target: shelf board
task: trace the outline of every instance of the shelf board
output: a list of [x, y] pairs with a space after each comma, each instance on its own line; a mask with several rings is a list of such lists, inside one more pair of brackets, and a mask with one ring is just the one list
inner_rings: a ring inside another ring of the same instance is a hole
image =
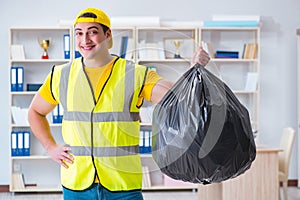
[[[30, 128], [30, 125], [28, 124], [22, 124], [24, 125], [20, 124], [22, 125], [18, 124], [12, 124], [11, 127], [16, 128], [24, 128], [22, 127], [26, 128]], [[50, 127], [61, 127], [62, 124], [55, 124], [51, 123], [50, 125], [49, 123]]]
[[256, 94], [259, 92], [255, 91], [250, 91], [238, 90], [234, 90], [236, 91], [232, 91], [236, 94]]
[[256, 31], [260, 29], [259, 25], [258, 27], [202, 27], [201, 26], [200, 31], [219, 31], [217, 30], [224, 31]]
[[68, 62], [71, 60], [69, 59], [27, 59], [23, 60], [12, 60], [9, 62], [18, 63], [61, 63]]
[[14, 160], [40, 160], [47, 159], [51, 159], [51, 158], [50, 156], [42, 155], [33, 155], [29, 156], [12, 156], [11, 159]]
[[36, 91], [20, 91], [18, 92], [11, 92], [11, 95], [24, 95], [25, 96], [26, 95], [31, 96], [29, 95], [34, 95], [38, 92]]
[[150, 59], [141, 59], [136, 62], [140, 63], [144, 63], [149, 62], [154, 63], [152, 62], [165, 63], [173, 62], [176, 63], [190, 63], [190, 58], [184, 58], [180, 59], [154, 59], [156, 60]]
[[25, 188], [23, 189], [13, 189], [9, 191], [13, 192], [61, 192], [62, 190], [61, 186], [49, 185], [39, 185], [37, 186], [25, 186]]
[[142, 190], [146, 190], [144, 191], [151, 190], [190, 190], [197, 189], [198, 187], [198, 185], [196, 184], [192, 185], [185, 185], [171, 186], [161, 185], [153, 186], [145, 188], [142, 188]]
[[234, 58], [212, 58], [211, 57], [210, 62], [212, 61], [215, 62], [256, 62], [259, 60], [255, 59], [250, 59]]
[[140, 157], [143, 158], [152, 158], [152, 154], [150, 153], [140, 153]]

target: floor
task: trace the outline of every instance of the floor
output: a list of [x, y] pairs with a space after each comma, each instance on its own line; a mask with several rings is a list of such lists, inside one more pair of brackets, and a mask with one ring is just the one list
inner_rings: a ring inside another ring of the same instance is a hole
[[[163, 192], [150, 192], [148, 191], [143, 193], [144, 199], [145, 200], [198, 200], [198, 196], [197, 192], [189, 191], [175, 191], [171, 192], [167, 191]], [[17, 194], [7, 193], [0, 193], [0, 200], [62, 200], [62, 195], [60, 194], [45, 194], [41, 193], [37, 194], [29, 194], [27, 193], [23, 194], [15, 193]], [[288, 190], [288, 196], [289, 200], [300, 200], [300, 188], [294, 187], [289, 187]]]

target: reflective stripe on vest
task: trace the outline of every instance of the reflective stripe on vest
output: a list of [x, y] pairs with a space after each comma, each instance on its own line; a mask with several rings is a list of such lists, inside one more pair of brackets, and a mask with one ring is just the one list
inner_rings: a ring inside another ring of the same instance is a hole
[[[121, 156], [136, 155], [139, 151], [139, 146], [137, 145], [135, 146], [128, 146], [110, 147], [94, 147], [93, 150], [93, 155], [97, 157], [119, 156]], [[90, 148], [88, 148], [80, 146], [71, 146], [71, 150], [70, 152], [76, 156], [91, 156], [92, 153]]]

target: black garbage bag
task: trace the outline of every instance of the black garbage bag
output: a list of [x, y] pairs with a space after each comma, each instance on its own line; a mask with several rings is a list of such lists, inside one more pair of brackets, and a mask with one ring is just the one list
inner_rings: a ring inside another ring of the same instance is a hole
[[202, 66], [196, 64], [185, 73], [174, 85], [171, 89], [156, 106], [153, 112], [152, 137], [152, 154], [155, 161], [163, 173], [174, 179], [195, 183], [209, 184], [215, 182], [220, 182], [237, 176], [249, 169], [256, 156], [256, 148], [254, 140], [248, 112], [229, 88], [228, 86]]

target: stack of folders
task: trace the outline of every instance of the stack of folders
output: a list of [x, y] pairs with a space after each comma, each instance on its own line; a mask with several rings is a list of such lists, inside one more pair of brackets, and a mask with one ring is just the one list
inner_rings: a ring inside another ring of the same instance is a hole
[[52, 112], [52, 120], [53, 124], [58, 124], [62, 123], [63, 115], [64, 111], [62, 106], [58, 104], [54, 109]]
[[152, 131], [148, 130], [141, 130], [140, 132], [140, 136], [139, 149], [141, 154], [145, 154], [153, 152], [152, 151]]
[[12, 92], [19, 91], [23, 91], [24, 85], [24, 67], [20, 66], [12, 66], [11, 69], [10, 78], [11, 90]]
[[11, 155], [14, 156], [30, 156], [30, 132], [28, 131], [12, 131], [11, 134]]
[[229, 51], [217, 50], [215, 54], [215, 58], [239, 58], [239, 52], [237, 51]]

